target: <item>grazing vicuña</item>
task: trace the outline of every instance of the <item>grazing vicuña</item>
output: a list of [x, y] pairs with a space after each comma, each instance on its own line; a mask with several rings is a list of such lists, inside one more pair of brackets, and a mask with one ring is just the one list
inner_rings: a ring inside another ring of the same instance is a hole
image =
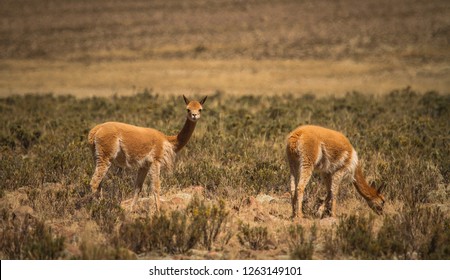
[[327, 187], [328, 193], [325, 203], [325, 211], [322, 216], [335, 216], [336, 201], [339, 185], [344, 178], [349, 177], [353, 183], [360, 195], [364, 197], [370, 207], [378, 214], [382, 213], [385, 200], [381, 193], [382, 187], [377, 190], [374, 186], [370, 186], [366, 181], [359, 163], [357, 153], [347, 138], [339, 132], [318, 126], [306, 125], [297, 128], [288, 135], [286, 148], [287, 156], [290, 167], [290, 189], [291, 187], [293, 218], [301, 217], [303, 197], [305, 188], [309, 181], [314, 171], [318, 171], [321, 175], [322, 180]]
[[130, 208], [133, 209], [146, 177], [150, 170], [151, 180], [151, 188], [153, 192], [157, 212], [159, 212], [160, 206], [159, 198], [160, 186], [160, 172], [162, 167], [172, 170], [176, 154], [187, 144], [195, 128], [197, 120], [200, 118], [202, 107], [207, 97], [204, 97], [200, 102], [196, 101], [190, 101], [183, 95], [184, 100], [186, 104], [187, 114], [186, 122], [181, 130], [177, 135], [171, 136], [167, 136], [163, 133], [155, 129], [135, 126], [123, 123], [115, 122], [107, 122], [96, 126], [89, 132], [88, 141], [93, 151], [96, 164], [96, 168], [90, 183], [91, 189], [95, 193], [101, 192], [101, 182], [112, 164], [115, 164], [120, 167], [138, 167], [138, 173], [135, 185], [135, 194]]

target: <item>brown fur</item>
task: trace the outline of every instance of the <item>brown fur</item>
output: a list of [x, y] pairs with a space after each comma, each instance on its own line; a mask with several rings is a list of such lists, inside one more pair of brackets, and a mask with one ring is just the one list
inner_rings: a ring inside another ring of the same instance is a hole
[[206, 99], [206, 97], [199, 101], [190, 101], [183, 96], [186, 104], [186, 108], [188, 112], [185, 124], [179, 134], [172, 136], [167, 136], [163, 133], [155, 129], [142, 127], [116, 122], [107, 122], [96, 126], [92, 128], [88, 136], [88, 141], [93, 152], [96, 164], [96, 168], [90, 183], [91, 189], [95, 193], [101, 192], [101, 182], [112, 164], [122, 167], [138, 167], [138, 175], [135, 184], [135, 193], [131, 207], [132, 209], [136, 202], [146, 177], [149, 171], [151, 175], [151, 187], [154, 195], [157, 212], [159, 209], [160, 173], [162, 167], [172, 169], [176, 155], [188, 142], [195, 128], [197, 120], [200, 118], [202, 106]]
[[356, 152], [347, 138], [339, 132], [329, 129], [317, 126], [308, 125], [306, 126], [300, 126], [290, 133], [287, 139], [286, 153], [290, 168], [290, 183], [292, 199], [292, 212], [293, 217], [301, 217], [302, 206], [304, 190], [310, 179], [314, 171], [319, 172], [328, 190], [328, 194], [325, 203], [326, 209], [322, 216], [334, 216], [336, 211], [336, 198], [339, 186], [341, 182], [344, 178], [350, 178], [353, 182], [359, 194], [363, 196], [373, 210], [380, 214], [382, 211], [384, 203], [384, 197], [373, 187], [368, 185], [361, 170]]

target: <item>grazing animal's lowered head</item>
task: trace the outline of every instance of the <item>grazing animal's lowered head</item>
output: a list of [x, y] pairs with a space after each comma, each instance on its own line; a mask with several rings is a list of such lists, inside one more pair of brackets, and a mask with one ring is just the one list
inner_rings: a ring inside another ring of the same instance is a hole
[[378, 188], [376, 188], [374, 183], [372, 183], [371, 186], [375, 191], [376, 189], [376, 194], [375, 194], [370, 198], [372, 199], [366, 199], [367, 202], [370, 208], [379, 215], [382, 215], [383, 213], [384, 206], [385, 202], [385, 199], [383, 195], [382, 196], [382, 192], [385, 187], [385, 185], [382, 185]]

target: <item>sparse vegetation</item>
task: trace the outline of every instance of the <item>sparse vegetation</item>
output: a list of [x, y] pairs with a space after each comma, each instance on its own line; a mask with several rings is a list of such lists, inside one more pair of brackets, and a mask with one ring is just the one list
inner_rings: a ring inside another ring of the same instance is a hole
[[374, 228], [374, 216], [365, 217], [353, 214], [342, 218], [336, 228], [325, 232], [325, 251], [327, 255], [333, 257], [340, 254], [351, 258], [362, 259], [448, 259], [450, 237], [448, 231], [449, 217], [444, 215], [439, 208], [418, 208], [403, 210], [396, 214], [387, 216], [383, 218], [381, 228], [376, 232]]
[[336, 234], [337, 239], [343, 254], [352, 258], [361, 259], [376, 258], [379, 249], [373, 227], [374, 225], [374, 219], [372, 215], [368, 217], [353, 215], [342, 217], [337, 227]]
[[88, 260], [133, 260], [137, 259], [136, 254], [130, 251], [125, 248], [117, 246], [106, 246], [97, 244], [93, 244], [88, 242], [82, 242], [79, 247], [80, 251], [80, 255], [77, 256], [73, 259]]
[[267, 250], [269, 243], [269, 235], [268, 230], [266, 226], [252, 226], [248, 223], [241, 222], [239, 226], [239, 230], [238, 239], [240, 244], [245, 247], [249, 248], [253, 250]]
[[[44, 229], [37, 230], [38, 224], [19, 230], [23, 225], [14, 226], [5, 220], [2, 224], [2, 258], [132, 258], [135, 253], [139, 258], [191, 254], [192, 249], [221, 252], [224, 258], [253, 258], [253, 254], [244, 255], [239, 253], [241, 246], [269, 258], [289, 252], [291, 258], [448, 259], [449, 255], [449, 142], [450, 97], [433, 92], [419, 94], [408, 88], [378, 97], [353, 92], [342, 98], [286, 95], [282, 96], [226, 96], [220, 93], [210, 96], [204, 116], [186, 150], [180, 153], [175, 171], [163, 179], [162, 194], [166, 201], [176, 193], [187, 191], [190, 186], [202, 186], [204, 197], [188, 196], [184, 205], [165, 201], [162, 215], [153, 215], [152, 208], [143, 203], [135, 214], [123, 208], [124, 201], [132, 197], [134, 172], [111, 172], [104, 184], [104, 200], [92, 198], [88, 185], [94, 167], [86, 139], [87, 132], [93, 125], [110, 119], [145, 126], [151, 126], [168, 133], [177, 131], [185, 112], [176, 109], [181, 97], [160, 96], [149, 91], [128, 97], [77, 99], [70, 96], [36, 95], [12, 96], [0, 99], [0, 121], [4, 124], [0, 129], [0, 172], [2, 209], [12, 214], [19, 206], [29, 206], [35, 218], [47, 220]], [[286, 134], [298, 125], [308, 122], [340, 130], [350, 139], [361, 158], [368, 177], [377, 183], [385, 182], [387, 203], [385, 216], [370, 216], [370, 211], [350, 184], [341, 186], [337, 215], [340, 219], [332, 226], [314, 216], [323, 197], [323, 187], [317, 183], [307, 187], [305, 213], [318, 221], [314, 231], [301, 222], [290, 227], [276, 227], [282, 223], [290, 223], [290, 199], [285, 199], [289, 174], [284, 154], [284, 142]], [[81, 225], [88, 222], [97, 226], [91, 242], [80, 241], [83, 234]], [[241, 202], [259, 194], [270, 195], [272, 202]], [[69, 247], [79, 248], [67, 254], [60, 253]], [[280, 240], [280, 236], [291, 236], [286, 240]], [[13, 248], [14, 244], [21, 244], [21, 249]], [[26, 242], [13, 242], [27, 238]]]
[[314, 225], [310, 230], [309, 235], [306, 233], [304, 228], [300, 225], [292, 225], [289, 227], [290, 247], [290, 254], [292, 259], [312, 259], [314, 252], [314, 247], [317, 237], [317, 227]]
[[218, 205], [209, 205], [198, 197], [194, 197], [187, 207], [185, 211], [175, 210], [168, 213], [154, 214], [153, 216], [142, 219], [137, 219], [131, 222], [126, 222], [121, 226], [117, 239], [133, 252], [140, 253], [155, 251], [172, 254], [186, 254], [193, 248], [200, 245], [206, 249], [211, 250], [214, 243], [217, 239], [228, 213], [225, 209], [225, 205], [222, 200]]
[[[187, 208], [187, 212], [191, 220], [191, 228], [196, 229], [195, 235], [201, 237], [201, 243], [207, 250], [211, 250], [214, 242], [217, 240], [219, 233], [225, 232], [224, 227], [226, 226], [227, 218], [229, 214], [225, 207], [225, 202], [222, 198], [217, 205], [208, 205], [208, 203], [203, 200], [201, 201], [196, 195]], [[227, 236], [223, 236], [224, 239], [228, 238]], [[224, 240], [225, 244], [228, 241]]]
[[189, 222], [189, 217], [181, 211], [176, 210], [169, 213], [154, 214], [151, 218], [146, 218], [142, 220], [136, 220], [130, 223], [126, 223], [122, 225], [118, 238], [123, 241], [127, 248], [137, 253], [142, 253], [151, 251], [155, 251], [163, 253], [176, 254], [184, 254], [197, 245], [200, 239], [200, 233], [198, 228], [193, 224]]
[[16, 216], [15, 214], [4, 211], [2, 214], [2, 219], [0, 235], [1, 256], [11, 259], [52, 260], [62, 258], [64, 255], [64, 237], [54, 234], [51, 228], [41, 221], [33, 217], [28, 213], [20, 217]]

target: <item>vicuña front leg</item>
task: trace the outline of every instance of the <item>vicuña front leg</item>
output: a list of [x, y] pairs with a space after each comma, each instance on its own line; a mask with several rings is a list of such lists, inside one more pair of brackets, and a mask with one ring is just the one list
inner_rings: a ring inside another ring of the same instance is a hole
[[145, 167], [141, 167], [138, 171], [138, 174], [135, 182], [135, 186], [134, 195], [130, 208], [131, 211], [133, 211], [136, 204], [144, 182], [149, 170], [149, 167], [147, 166], [143, 166]]
[[338, 193], [340, 184], [347, 171], [345, 169], [341, 169], [328, 177], [327, 180], [328, 193], [325, 202], [325, 210], [322, 216], [323, 218], [326, 217], [334, 217], [336, 214], [336, 200]]
[[158, 214], [160, 210], [160, 174], [161, 164], [158, 162], [154, 162], [151, 166], [150, 170], [151, 176], [151, 189], [153, 193], [155, 202], [156, 210]]
[[332, 174], [328, 173], [321, 173], [320, 176], [321, 186], [323, 186], [327, 191], [327, 196], [325, 200], [325, 201], [322, 202], [318, 210], [317, 215], [323, 218], [330, 214], [328, 214], [327, 206], [328, 202], [327, 201], [332, 197], [329, 195], [332, 182]]

